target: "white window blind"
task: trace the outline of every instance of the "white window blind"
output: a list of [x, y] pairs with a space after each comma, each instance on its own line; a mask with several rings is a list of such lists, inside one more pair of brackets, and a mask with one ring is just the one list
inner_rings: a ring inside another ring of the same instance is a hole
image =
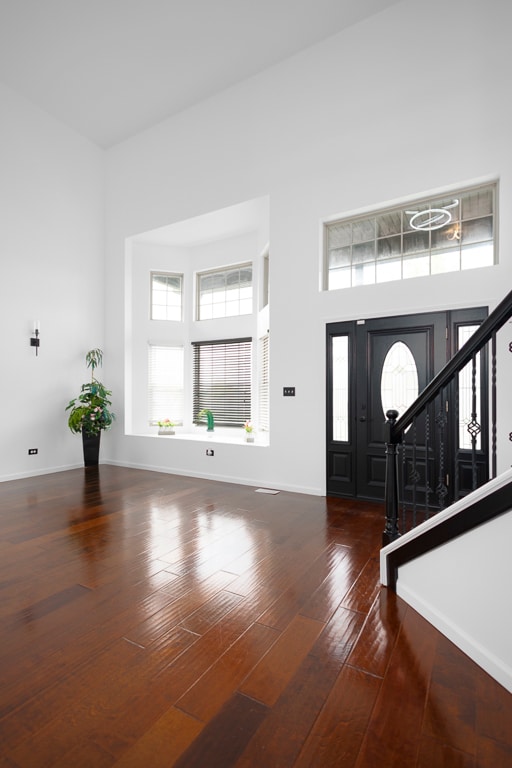
[[267, 334], [259, 339], [259, 348], [258, 352], [259, 356], [258, 365], [259, 377], [258, 386], [259, 414], [258, 425], [260, 430], [265, 431], [269, 431], [269, 335]]
[[193, 422], [199, 421], [198, 414], [203, 409], [211, 410], [216, 424], [230, 426], [242, 426], [245, 421], [251, 419], [251, 377], [252, 339], [245, 338], [193, 343]]
[[149, 345], [148, 378], [148, 405], [149, 423], [154, 425], [161, 420], [168, 419], [177, 424], [183, 424], [184, 396], [184, 352], [183, 347], [176, 347], [153, 345]]

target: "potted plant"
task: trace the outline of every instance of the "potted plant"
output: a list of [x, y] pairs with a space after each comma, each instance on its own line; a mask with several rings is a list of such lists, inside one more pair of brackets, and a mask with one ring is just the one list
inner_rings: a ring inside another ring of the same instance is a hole
[[174, 431], [175, 424], [167, 418], [159, 421], [157, 423], [159, 427], [158, 434], [161, 435], [175, 435], [175, 429]]
[[254, 434], [253, 432], [254, 428], [250, 420], [248, 420], [244, 423], [243, 427], [245, 431], [245, 438], [246, 442], [254, 442]]
[[116, 415], [110, 410], [111, 402], [110, 398], [112, 393], [100, 381], [95, 378], [95, 369], [102, 364], [103, 354], [101, 349], [92, 349], [86, 355], [86, 365], [91, 368], [91, 381], [82, 385], [80, 393], [77, 397], [70, 401], [66, 409], [70, 411], [68, 419], [68, 425], [72, 433], [82, 433], [85, 466], [98, 465], [101, 432], [110, 428]]
[[207, 421], [207, 431], [210, 432], [214, 431], [214, 417], [212, 411], [208, 409], [202, 409], [198, 414], [197, 418], [200, 419], [206, 417]]

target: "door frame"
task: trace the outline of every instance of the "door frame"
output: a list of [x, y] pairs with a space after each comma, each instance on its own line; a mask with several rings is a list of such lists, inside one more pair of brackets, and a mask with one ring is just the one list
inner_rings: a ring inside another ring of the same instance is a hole
[[[361, 356], [361, 336], [357, 329], [366, 324], [401, 325], [406, 329], [416, 319], [431, 317], [439, 318], [445, 316], [445, 345], [443, 366], [457, 350], [457, 335], [459, 326], [479, 325], [488, 315], [488, 307], [477, 307], [457, 310], [450, 310], [359, 320], [326, 323], [326, 495], [344, 498], [363, 498], [376, 501], [381, 499], [361, 495], [358, 483], [361, 457], [358, 453], [356, 418], [359, 367], [357, 358]], [[339, 442], [333, 440], [333, 402], [332, 379], [333, 375], [332, 340], [336, 336], [348, 336], [348, 440]], [[469, 451], [459, 448], [455, 410], [449, 413], [445, 447], [450, 455], [450, 462], [447, 468], [448, 494], [446, 504], [472, 490], [468, 482], [470, 460]], [[487, 358], [482, 354], [480, 370], [481, 406], [481, 447], [477, 456], [479, 477], [485, 476], [489, 470], [489, 448]], [[433, 375], [439, 373], [435, 369]], [[435, 354], [432, 350], [432, 360]]]

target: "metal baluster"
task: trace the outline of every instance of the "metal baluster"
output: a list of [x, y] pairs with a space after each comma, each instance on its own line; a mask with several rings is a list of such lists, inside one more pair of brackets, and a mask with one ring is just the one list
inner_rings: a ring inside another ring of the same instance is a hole
[[471, 437], [472, 472], [472, 490], [475, 490], [477, 486], [477, 475], [476, 452], [476, 443], [478, 435], [481, 431], [481, 427], [477, 420], [477, 399], [476, 376], [477, 365], [476, 364], [476, 355], [473, 355], [472, 360], [471, 386], [472, 390], [472, 401], [471, 420], [467, 426], [467, 430]]
[[424, 478], [425, 486], [425, 519], [429, 519], [429, 498], [431, 491], [430, 484], [429, 461], [430, 424], [430, 418], [428, 404], [425, 409], [425, 480]]
[[411, 469], [409, 475], [409, 479], [412, 484], [412, 527], [416, 527], [417, 523], [417, 488], [419, 477], [420, 477], [417, 468], [417, 435], [416, 420], [415, 418], [411, 429], [412, 433], [412, 458]]
[[401, 452], [401, 482], [400, 486], [402, 506], [402, 533], [404, 533], [408, 530], [407, 521], [406, 489], [407, 466], [406, 455], [406, 439], [404, 435], [402, 439]]
[[446, 411], [447, 403], [443, 389], [439, 396], [439, 409], [436, 418], [436, 422], [439, 432], [439, 465], [438, 484], [436, 488], [436, 492], [438, 499], [440, 509], [444, 508], [445, 499], [448, 491], [446, 486], [445, 465], [445, 444], [444, 440], [445, 436], [445, 428], [447, 421]]
[[496, 358], [497, 354], [496, 343], [496, 331], [491, 336], [491, 468], [492, 478], [497, 477], [497, 373]]

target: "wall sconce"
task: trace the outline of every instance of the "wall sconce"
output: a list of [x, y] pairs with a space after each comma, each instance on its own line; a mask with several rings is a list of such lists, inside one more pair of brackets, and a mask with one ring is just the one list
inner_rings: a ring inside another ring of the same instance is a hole
[[40, 320], [35, 320], [34, 323], [34, 330], [33, 335], [30, 340], [30, 345], [36, 348], [36, 356], [38, 355], [38, 351], [40, 344], [39, 333], [40, 335]]

